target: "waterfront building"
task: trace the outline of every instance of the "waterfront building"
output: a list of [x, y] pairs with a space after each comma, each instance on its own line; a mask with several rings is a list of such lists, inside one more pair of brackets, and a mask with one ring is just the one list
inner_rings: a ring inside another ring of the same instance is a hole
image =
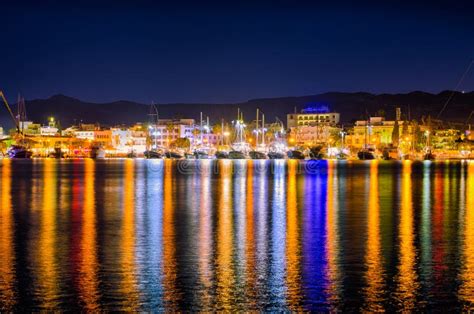
[[318, 125], [305, 125], [301, 126], [293, 127], [289, 129], [289, 136], [291, 144], [301, 146], [332, 145], [330, 144], [336, 142], [340, 132], [341, 132], [341, 128], [331, 125], [323, 124]]
[[331, 112], [327, 106], [318, 105], [313, 107], [307, 107], [300, 112], [302, 113], [293, 113], [287, 115], [287, 128], [289, 131], [289, 141], [291, 145], [300, 145], [311, 146], [315, 145], [328, 144], [340, 130], [337, 126], [340, 120], [340, 114], [336, 112]]
[[110, 149], [112, 145], [112, 133], [110, 129], [96, 129], [98, 130], [94, 130], [94, 138], [93, 140], [96, 145], [103, 147], [106, 149]]
[[327, 106], [319, 106], [315, 108], [311, 107], [303, 109], [301, 113], [292, 113], [287, 115], [287, 128], [289, 129], [301, 126], [329, 125], [335, 125], [339, 124], [340, 120], [340, 114], [336, 112], [331, 112]]
[[398, 130], [398, 139], [399, 145], [408, 145], [412, 140], [413, 130], [413, 126], [406, 121], [387, 120], [383, 117], [370, 117], [369, 121], [363, 120], [356, 121], [352, 129], [349, 130], [345, 142], [350, 148], [361, 149], [365, 144], [377, 147], [377, 148], [390, 146], [394, 144], [394, 128]]
[[438, 130], [433, 130], [432, 134], [431, 141], [433, 148], [438, 149], [454, 150], [458, 148], [458, 143], [461, 138], [462, 132], [456, 129], [436, 129]]
[[28, 135], [39, 135], [41, 126], [40, 124], [32, 122], [33, 121], [19, 121], [19, 128], [22, 133]]
[[115, 127], [117, 128], [112, 128], [110, 129], [111, 133], [111, 146], [115, 149], [115, 153], [118, 154], [125, 154], [129, 153], [132, 148], [133, 141], [132, 140], [131, 131], [128, 129]]
[[141, 123], [137, 123], [129, 129], [130, 133], [130, 140], [129, 140], [127, 145], [130, 147], [129, 152], [132, 151], [138, 154], [142, 154], [147, 148], [147, 141], [148, 133], [145, 126]]
[[175, 141], [179, 138], [188, 138], [193, 144], [193, 140], [195, 131], [195, 119], [159, 119], [157, 125], [150, 125], [149, 128], [150, 139], [152, 146], [163, 147], [168, 147], [171, 143]]
[[94, 139], [94, 130], [77, 130], [75, 131], [74, 132], [74, 137], [81, 139], [93, 141]]

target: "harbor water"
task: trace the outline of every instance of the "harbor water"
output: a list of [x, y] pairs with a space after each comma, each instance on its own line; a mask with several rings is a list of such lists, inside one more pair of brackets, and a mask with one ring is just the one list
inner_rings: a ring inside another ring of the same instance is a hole
[[57, 309], [68, 310], [154, 310], [158, 311], [257, 310], [361, 311], [396, 310], [437, 311], [470, 310], [474, 303], [474, 162], [426, 162], [251, 160], [185, 160], [181, 161], [132, 159], [112, 160], [58, 160], [52, 159], [14, 160], [2, 159], [0, 166], [0, 309], [22, 311]]

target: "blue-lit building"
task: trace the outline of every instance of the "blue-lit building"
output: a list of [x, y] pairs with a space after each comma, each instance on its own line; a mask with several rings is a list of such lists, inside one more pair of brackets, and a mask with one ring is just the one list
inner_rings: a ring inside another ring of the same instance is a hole
[[339, 124], [340, 118], [340, 114], [336, 112], [330, 112], [328, 105], [316, 105], [314, 106], [309, 106], [302, 110], [301, 113], [295, 113], [287, 114], [287, 128], [289, 129], [293, 127], [306, 126], [312, 126], [325, 125], [334, 126]]

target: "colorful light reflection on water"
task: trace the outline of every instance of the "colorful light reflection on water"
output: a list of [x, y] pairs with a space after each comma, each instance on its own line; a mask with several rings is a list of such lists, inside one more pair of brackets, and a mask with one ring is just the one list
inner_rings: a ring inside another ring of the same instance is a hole
[[0, 309], [5, 310], [71, 309], [76, 310], [310, 310], [318, 311], [349, 310], [379, 311], [384, 310], [468, 310], [474, 303], [474, 162], [316, 162], [302, 163], [295, 161], [195, 161], [183, 163], [169, 160], [48, 160], [20, 161], [3, 159], [0, 163]]

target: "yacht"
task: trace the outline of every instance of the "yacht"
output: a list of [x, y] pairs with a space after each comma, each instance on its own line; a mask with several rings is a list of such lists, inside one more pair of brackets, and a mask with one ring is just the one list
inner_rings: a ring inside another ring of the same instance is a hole
[[24, 146], [20, 145], [13, 145], [8, 149], [7, 153], [10, 158], [16, 158], [14, 159], [21, 158], [31, 158], [33, 153]]

